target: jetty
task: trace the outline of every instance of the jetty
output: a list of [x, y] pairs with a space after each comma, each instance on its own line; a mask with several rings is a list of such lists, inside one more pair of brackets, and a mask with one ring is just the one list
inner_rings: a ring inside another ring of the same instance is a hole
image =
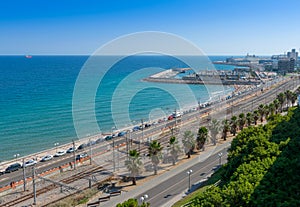
[[143, 79], [143, 81], [152, 82], [168, 83], [181, 84], [189, 84], [212, 85], [258, 85], [262, 82], [259, 78], [255, 77], [251, 77], [251, 74], [246, 71], [241, 71], [237, 70], [229, 71], [220, 70], [216, 71], [208, 70], [204, 70], [198, 73], [192, 73], [178, 77], [179, 73], [184, 73], [189, 70], [192, 71], [192, 68], [177, 68], [175, 69], [169, 69], [152, 75], [148, 77]]

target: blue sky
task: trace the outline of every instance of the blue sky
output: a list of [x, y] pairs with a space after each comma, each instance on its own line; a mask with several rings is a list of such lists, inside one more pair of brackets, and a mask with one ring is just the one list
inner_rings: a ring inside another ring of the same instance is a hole
[[173, 33], [183, 37], [194, 43], [207, 54], [225, 55], [252, 54], [273, 54], [282, 53], [293, 48], [300, 49], [300, 11], [300, 1], [296, 0], [254, 0], [250, 1], [234, 0], [187, 0], [175, 1], [157, 0], [146, 1], [139, 0], [127, 1], [116, 0], [112, 1], [80, 0], [21, 0], [7, 0], [1, 2], [0, 13], [0, 54], [91, 54], [102, 45], [122, 35], [144, 31], [159, 31]]

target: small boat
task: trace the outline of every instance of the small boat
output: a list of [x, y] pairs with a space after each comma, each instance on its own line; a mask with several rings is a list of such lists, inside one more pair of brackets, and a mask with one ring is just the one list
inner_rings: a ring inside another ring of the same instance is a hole
[[24, 56], [29, 59], [32, 58], [32, 57], [33, 56], [29, 55]]

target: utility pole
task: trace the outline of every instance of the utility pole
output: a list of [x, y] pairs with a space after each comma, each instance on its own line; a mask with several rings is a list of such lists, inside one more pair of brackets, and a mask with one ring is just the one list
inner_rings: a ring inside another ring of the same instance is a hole
[[113, 172], [115, 172], [116, 165], [115, 164], [115, 143], [113, 138]]
[[22, 159], [23, 165], [23, 183], [24, 193], [26, 190], [26, 179], [25, 166], [25, 159], [24, 158]]
[[92, 146], [91, 139], [89, 139], [90, 149], [90, 165], [92, 165]]
[[[144, 138], [144, 123], [143, 119], [141, 119], [142, 127], [142, 142]], [[140, 146], [141, 140], [139, 140], [139, 154], [141, 150]]]
[[72, 141], [73, 145], [73, 149], [74, 163], [74, 170], [76, 170], [76, 158], [75, 147], [75, 143], [73, 139]]
[[35, 176], [35, 168], [33, 165], [32, 170], [32, 174], [33, 184], [33, 188], [34, 200], [33, 205], [36, 205], [36, 191]]

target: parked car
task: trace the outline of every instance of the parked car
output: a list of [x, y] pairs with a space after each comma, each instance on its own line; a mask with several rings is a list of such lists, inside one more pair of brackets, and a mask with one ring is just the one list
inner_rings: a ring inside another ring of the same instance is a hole
[[105, 138], [106, 141], [108, 141], [112, 139], [113, 137], [111, 135], [107, 135]]
[[76, 160], [79, 160], [88, 156], [88, 154], [87, 153], [84, 153], [80, 154], [76, 156]]
[[151, 124], [147, 123], [145, 124], [145, 128], [151, 127]]
[[53, 156], [51, 155], [48, 155], [44, 156], [41, 160], [41, 162], [49, 161], [49, 160], [53, 159]]
[[37, 165], [37, 161], [32, 159], [30, 160], [29, 160], [25, 162], [23, 167], [26, 167], [24, 168], [35, 165], [36, 163]]
[[122, 137], [122, 136], [126, 135], [127, 132], [126, 131], [122, 131], [118, 133], [118, 137]]
[[75, 149], [77, 148], [70, 147], [67, 151], [67, 153], [71, 153], [77, 150]]
[[19, 170], [21, 168], [21, 164], [17, 163], [13, 163], [15, 164], [12, 164], [6, 168], [5, 173], [8, 173]]
[[62, 156], [66, 154], [66, 151], [65, 150], [61, 150], [57, 152], [56, 153], [54, 156], [54, 157], [58, 157]]
[[82, 144], [78, 147], [78, 151], [79, 150], [83, 149], [87, 147], [87, 144], [84, 143]]
[[170, 115], [168, 118], [168, 120], [172, 120], [174, 118], [173, 115]]
[[98, 138], [96, 141], [97, 144], [102, 142], [106, 139], [104, 138], [100, 137], [102, 138]]
[[133, 127], [132, 131], [137, 131], [141, 130], [141, 127], [140, 126], [136, 126], [134, 127]]
[[96, 144], [96, 141], [91, 140], [91, 141], [87, 143], [87, 146], [91, 146]]

